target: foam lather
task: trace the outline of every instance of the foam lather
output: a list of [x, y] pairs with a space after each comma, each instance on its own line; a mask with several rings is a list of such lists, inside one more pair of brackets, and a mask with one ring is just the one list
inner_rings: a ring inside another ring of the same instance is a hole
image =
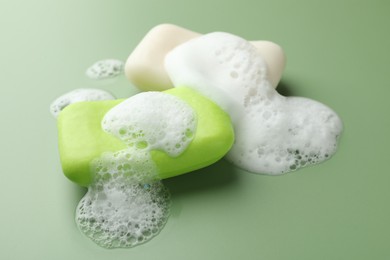
[[[71, 180], [83, 186], [91, 185], [97, 167], [92, 163], [105, 154], [113, 154], [122, 160], [126, 160], [126, 156], [132, 156], [131, 149], [137, 149], [137, 156], [142, 156], [142, 150], [147, 151], [153, 163], [147, 165], [155, 165], [157, 176], [152, 176], [158, 179], [164, 179], [192, 171], [209, 165], [217, 161], [227, 153], [233, 144], [234, 136], [233, 130], [229, 116], [212, 101], [189, 88], [181, 87], [162, 92], [151, 92], [138, 94], [126, 100], [116, 100], [81, 102], [69, 105], [58, 115], [59, 149], [62, 167], [65, 175]], [[176, 120], [188, 120], [189, 127], [174, 129], [180, 125]], [[163, 100], [173, 99], [179, 100], [176, 113], [170, 102]], [[183, 111], [186, 105], [191, 108], [193, 114]], [[151, 103], [159, 102], [157, 107], [145, 103], [148, 99]], [[127, 106], [128, 113], [122, 113], [121, 106]], [[136, 171], [143, 171], [142, 166]], [[192, 131], [190, 125], [195, 126]], [[143, 161], [147, 157], [137, 160]], [[156, 115], [153, 119], [153, 110]], [[155, 123], [158, 118], [160, 123]], [[166, 110], [168, 114], [163, 116]]]
[[166, 69], [174, 85], [179, 86], [185, 85], [200, 92], [215, 102], [230, 115], [234, 126], [235, 134], [235, 143], [226, 157], [238, 167], [252, 172], [273, 175], [285, 173], [307, 165], [321, 162], [329, 158], [336, 152], [338, 140], [343, 128], [341, 120], [335, 112], [324, 104], [307, 98], [299, 97], [285, 97], [279, 94], [273, 87], [270, 81], [265, 59], [249, 42], [235, 35], [217, 32], [201, 36], [180, 45], [166, 55], [165, 63]]

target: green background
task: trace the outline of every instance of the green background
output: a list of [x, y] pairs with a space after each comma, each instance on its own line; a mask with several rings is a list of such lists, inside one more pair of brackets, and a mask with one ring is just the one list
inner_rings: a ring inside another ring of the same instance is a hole
[[[191, 1], [29, 1], [1, 1], [0, 6], [0, 120], [0, 159], [0, 259], [265, 259], [269, 260], [338, 259], [390, 259], [390, 188], [389, 162], [390, 104], [389, 100], [390, 22], [390, 5], [388, 1]], [[172, 215], [163, 231], [150, 242], [131, 249], [106, 250], [97, 246], [78, 231], [74, 221], [75, 206], [86, 191], [68, 181], [62, 174], [58, 155], [56, 124], [48, 110], [50, 102], [65, 92], [82, 87], [94, 87], [110, 90], [119, 97], [126, 97], [136, 92], [124, 77], [99, 82], [88, 79], [84, 73], [86, 68], [97, 60], [108, 58], [125, 59], [148, 30], [158, 23], [169, 22], [200, 32], [227, 31], [251, 40], [270, 40], [282, 45], [289, 60], [279, 88], [283, 94], [304, 96], [321, 101], [336, 110], [343, 120], [345, 127], [338, 152], [327, 162], [278, 177], [254, 175], [235, 168], [227, 162], [222, 161], [205, 169], [165, 181], [171, 191], [173, 200]]]

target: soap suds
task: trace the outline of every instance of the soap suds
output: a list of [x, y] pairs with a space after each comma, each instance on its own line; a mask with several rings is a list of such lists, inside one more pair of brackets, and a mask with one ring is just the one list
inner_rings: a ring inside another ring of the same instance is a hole
[[[80, 202], [77, 208], [76, 215], [76, 222], [80, 230], [97, 244], [105, 248], [132, 247], [145, 242], [149, 240], [161, 231], [168, 218], [170, 206], [170, 197], [168, 189], [164, 187], [161, 181], [155, 181], [147, 183], [135, 182], [133, 177], [126, 174], [126, 168], [125, 164], [120, 164], [115, 160], [107, 160], [99, 159], [102, 166], [101, 170], [96, 169], [96, 180], [89, 188], [87, 193]], [[103, 167], [113, 165], [122, 166], [122, 170], [106, 172]], [[145, 169], [143, 168], [141, 173], [146, 174]], [[127, 161], [128, 165], [131, 165], [132, 161]]]
[[326, 106], [316, 101], [305, 98], [280, 96], [271, 85], [268, 79], [267, 67], [262, 57], [251, 44], [239, 37], [226, 33], [211, 33], [187, 42], [177, 47], [166, 56], [165, 63], [166, 69], [175, 86], [187, 86], [197, 90], [214, 101], [230, 115], [235, 128], [235, 143], [226, 158], [239, 167], [252, 172], [257, 173], [276, 175], [292, 171], [307, 165], [321, 162], [331, 157], [336, 151], [338, 138], [342, 131], [342, 122], [336, 113]]
[[159, 233], [165, 224], [169, 215], [170, 201], [169, 192], [158, 179], [158, 168], [152, 159], [150, 152], [154, 150], [161, 150], [172, 156], [177, 156], [183, 153], [194, 137], [196, 126], [196, 115], [194, 110], [183, 101], [176, 97], [160, 92], [145, 92], [134, 96], [122, 102], [107, 112], [102, 121], [103, 130], [119, 138], [128, 146], [126, 149], [115, 152], [106, 152], [92, 162], [91, 167], [95, 179], [84, 198], [80, 201], [76, 213], [76, 221], [81, 231], [99, 245], [106, 248], [125, 247], [132, 247], [145, 242], [149, 240]]
[[123, 73], [124, 71], [124, 64], [122, 61], [114, 59], [108, 59], [104, 60], [101, 60], [96, 62], [92, 65], [86, 70], [86, 74], [89, 78], [97, 80], [115, 77]]
[[151, 150], [163, 150], [169, 155], [173, 157], [177, 156], [182, 153], [191, 141], [196, 127], [196, 116], [194, 111], [190, 108], [188, 104], [174, 96], [160, 92], [145, 92], [134, 96], [113, 108], [107, 113], [102, 121], [102, 127], [106, 132], [110, 133], [119, 138], [129, 146], [137, 146]]
[[56, 118], [63, 109], [67, 106], [73, 103], [85, 101], [112, 100], [116, 98], [110, 93], [106, 91], [98, 89], [86, 88], [79, 88], [81, 89], [76, 89], [66, 93], [62, 95], [52, 102], [50, 106], [50, 111], [52, 115]]

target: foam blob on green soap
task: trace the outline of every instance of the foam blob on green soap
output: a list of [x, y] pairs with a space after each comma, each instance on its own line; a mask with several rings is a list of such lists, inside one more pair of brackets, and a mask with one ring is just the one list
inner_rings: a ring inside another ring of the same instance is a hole
[[102, 121], [102, 126], [103, 130], [117, 137], [129, 146], [147, 150], [161, 150], [173, 157], [180, 155], [187, 147], [192, 140], [196, 130], [196, 115], [194, 110], [184, 101], [172, 95], [167, 94], [163, 92], [144, 92], [124, 101], [113, 108], [105, 115]]
[[316, 101], [305, 98], [280, 96], [269, 81], [266, 63], [263, 58], [250, 43], [240, 37], [225, 33], [211, 33], [191, 40], [173, 49], [166, 57], [165, 62], [166, 69], [175, 86], [185, 85], [197, 90], [214, 101], [230, 115], [234, 126], [236, 138], [235, 143], [227, 155], [228, 159], [238, 166], [251, 172], [276, 175], [288, 172], [310, 164], [321, 162], [331, 157], [336, 151], [338, 139], [342, 131], [342, 122], [336, 113], [328, 107]]

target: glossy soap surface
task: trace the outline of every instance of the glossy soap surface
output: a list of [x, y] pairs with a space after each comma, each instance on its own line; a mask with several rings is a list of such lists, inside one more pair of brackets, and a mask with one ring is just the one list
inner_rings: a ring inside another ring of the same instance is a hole
[[[261, 1], [231, 2], [218, 0], [186, 2], [173, 0], [163, 3], [159, 1], [104, 1], [37, 1], [0, 2], [0, 26], [2, 37], [0, 67], [2, 74], [0, 78], [1, 152], [2, 170], [0, 174], [1, 236], [0, 259], [170, 259], [267, 259], [271, 260], [342, 259], [389, 259], [390, 226], [388, 156], [390, 120], [386, 113], [390, 110], [388, 79], [388, 67], [390, 38], [388, 31], [390, 5], [384, 1]], [[98, 60], [117, 59], [124, 61], [150, 28], [164, 22], [174, 23], [198, 32], [226, 31], [250, 40], [270, 40], [280, 45], [285, 51], [287, 64], [278, 89], [282, 94], [308, 97], [328, 105], [340, 115], [345, 126], [338, 152], [329, 161], [282, 176], [261, 176], [248, 173], [234, 167], [224, 160], [204, 169], [164, 181], [172, 196], [171, 216], [162, 232], [149, 242], [131, 249], [106, 250], [97, 246], [77, 229], [74, 219], [75, 208], [86, 190], [75, 185], [63, 176], [58, 152], [56, 123], [49, 111], [49, 105], [59, 95], [77, 88], [98, 88], [110, 91], [120, 99], [138, 92], [123, 76], [99, 81], [90, 79], [85, 74], [86, 69]]]

